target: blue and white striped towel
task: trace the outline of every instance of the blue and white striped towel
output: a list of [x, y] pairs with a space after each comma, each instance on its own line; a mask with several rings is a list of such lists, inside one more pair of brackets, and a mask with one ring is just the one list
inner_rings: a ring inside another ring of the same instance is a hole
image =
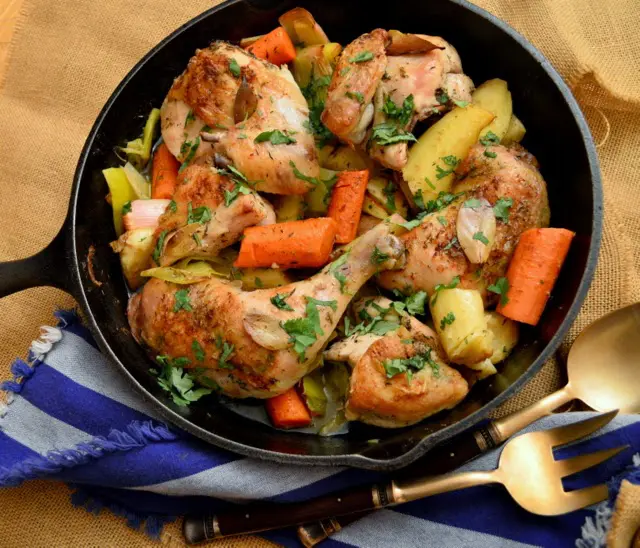
[[[130, 525], [137, 528], [144, 522], [147, 532], [157, 536], [163, 524], [178, 515], [207, 508], [217, 509], [252, 498], [267, 499], [278, 502], [298, 501], [381, 477], [377, 473], [341, 468], [308, 468], [256, 461], [210, 446], [160, 421], [115, 368], [97, 350], [89, 334], [73, 313], [59, 312], [60, 328], [44, 328], [39, 340], [31, 346], [30, 364], [18, 359], [13, 365], [14, 381], [6, 381], [2, 387], [10, 393], [10, 404], [0, 411], [0, 485], [10, 487], [36, 477], [62, 480], [74, 486], [73, 502], [92, 511], [105, 507], [126, 517]], [[500, 486], [483, 486], [437, 496], [377, 513], [339, 532], [326, 546], [388, 547], [393, 546], [483, 547], [574, 546], [588, 548], [602, 546], [621, 477], [640, 484], [640, 424], [638, 416], [620, 416], [598, 437], [562, 450], [560, 457], [628, 443], [633, 448], [567, 482], [568, 489], [611, 479], [611, 500], [597, 507], [554, 518], [535, 516], [519, 508]], [[494, 451], [463, 467], [468, 470], [493, 468], [500, 452]], [[266, 534], [267, 538], [287, 546], [299, 546], [293, 530]], [[576, 414], [554, 416], [537, 423], [538, 429], [584, 418]]]

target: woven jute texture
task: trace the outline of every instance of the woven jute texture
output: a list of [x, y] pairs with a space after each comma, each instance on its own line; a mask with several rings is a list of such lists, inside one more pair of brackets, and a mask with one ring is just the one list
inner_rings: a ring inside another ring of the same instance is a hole
[[[107, 97], [134, 63], [164, 36], [217, 1], [104, 0], [98, 3], [75, 0], [25, 0], [11, 48], [9, 65], [0, 92], [0, 261], [29, 255], [46, 245], [58, 230], [65, 216], [73, 171], [88, 130]], [[587, 117], [598, 146], [605, 187], [605, 226], [600, 262], [589, 296], [557, 360], [551, 360], [521, 393], [497, 411], [499, 415], [513, 411], [556, 389], [562, 382], [562, 357], [578, 332], [592, 320], [616, 308], [640, 300], [640, 185], [636, 182], [640, 168], [640, 4], [635, 0], [530, 0], [521, 3], [508, 0], [479, 0], [475, 3], [508, 22], [541, 49], [571, 86]], [[4, 547], [33, 546], [108, 546], [121, 547], [155, 545], [140, 533], [129, 530], [121, 519], [105, 513], [98, 518], [70, 506], [67, 486], [40, 481], [0, 492], [0, 544]], [[7, 377], [11, 359], [24, 353], [40, 325], [51, 323], [54, 308], [73, 306], [73, 301], [60, 291], [46, 288], [29, 290], [0, 300], [0, 377]], [[616, 547], [628, 546], [640, 523], [638, 508], [640, 495], [629, 486], [614, 520]], [[184, 546], [177, 523], [166, 527], [160, 542], [172, 546]], [[256, 537], [218, 543], [214, 546], [273, 546]], [[553, 129], [553, 112], [549, 112], [549, 127]]]

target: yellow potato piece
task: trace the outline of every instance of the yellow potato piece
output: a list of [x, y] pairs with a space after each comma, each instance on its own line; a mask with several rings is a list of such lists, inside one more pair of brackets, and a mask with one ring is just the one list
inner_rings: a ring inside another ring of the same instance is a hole
[[509, 125], [505, 134], [500, 143], [506, 146], [510, 145], [514, 143], [519, 143], [524, 137], [526, 132], [526, 128], [520, 120], [515, 114], [512, 114]]
[[286, 195], [278, 197], [275, 206], [276, 219], [278, 223], [303, 219], [304, 215], [304, 207], [305, 209], [304, 197], [299, 195]]
[[501, 140], [507, 132], [512, 116], [512, 99], [506, 81], [499, 79], [493, 79], [485, 82], [478, 87], [472, 95], [472, 103], [492, 113], [495, 117], [493, 121], [482, 131], [481, 136], [484, 136], [487, 132], [491, 131]]
[[333, 148], [326, 145], [320, 152], [320, 165], [325, 168], [336, 171], [372, 169], [371, 160], [355, 150], [345, 146], [340, 146]]
[[494, 115], [487, 110], [471, 104], [464, 108], [456, 107], [427, 130], [410, 150], [407, 163], [402, 172], [408, 188], [403, 189], [410, 192], [407, 198], [413, 201], [413, 196], [420, 190], [425, 203], [429, 200], [436, 198], [439, 192], [448, 192], [451, 188], [453, 181], [452, 170], [458, 162], [466, 157], [470, 149], [477, 141], [482, 130], [493, 121]]
[[321, 168], [320, 171], [320, 183], [314, 186], [305, 196], [307, 212], [307, 217], [320, 216], [326, 214], [331, 198], [331, 193], [329, 187], [323, 182], [334, 179], [332, 177], [337, 176], [337, 172], [332, 170]]
[[519, 336], [519, 327], [517, 322], [509, 319], [494, 311], [484, 313], [489, 331], [493, 334], [492, 348], [493, 352], [489, 359], [494, 364], [501, 362], [509, 355], [518, 342]]
[[[369, 180], [367, 187], [367, 192], [386, 210], [388, 214], [397, 213], [406, 218], [408, 210], [404, 197], [401, 191], [397, 190], [397, 185], [386, 179], [379, 177], [375, 177]], [[394, 189], [391, 196], [389, 189]]]
[[383, 220], [387, 218], [389, 214], [383, 206], [369, 194], [365, 194], [362, 210], [364, 213]]
[[450, 361], [470, 366], [477, 364], [490, 357], [493, 351], [492, 344], [493, 335], [488, 329], [481, 294], [476, 290], [454, 288], [441, 290], [432, 296], [429, 301], [430, 308], [435, 327], [443, 347]]
[[245, 269], [238, 269], [234, 277], [242, 282], [242, 289], [251, 291], [256, 289], [280, 287], [296, 281], [284, 271], [278, 269], [266, 268], [247, 268]]

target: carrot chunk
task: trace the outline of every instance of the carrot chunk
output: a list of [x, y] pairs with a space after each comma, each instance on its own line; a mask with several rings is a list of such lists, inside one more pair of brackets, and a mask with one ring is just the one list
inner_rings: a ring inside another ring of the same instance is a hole
[[497, 309], [499, 313], [513, 320], [532, 325], [536, 325], [540, 318], [557, 279], [575, 233], [566, 229], [552, 228], [540, 228], [525, 231], [521, 236], [516, 248], [507, 272], [508, 289]]
[[266, 400], [265, 406], [273, 425], [279, 428], [289, 428], [302, 427], [310, 425], [312, 421], [311, 416], [302, 399], [296, 390], [292, 387], [287, 391], [273, 398]]
[[337, 226], [334, 220], [330, 218], [314, 218], [301, 221], [292, 221], [265, 226], [250, 227], [245, 230], [239, 254], [233, 266], [242, 268], [255, 267], [269, 267], [276, 263], [280, 268], [320, 267], [328, 263], [335, 239]]
[[338, 175], [338, 179], [334, 187], [332, 196], [327, 215], [336, 221], [338, 227], [338, 231], [336, 237], [336, 242], [341, 244], [351, 242], [356, 236], [361, 214], [369, 177], [369, 170], [363, 170], [359, 171], [343, 171]]
[[247, 47], [247, 51], [251, 52], [257, 57], [268, 61], [274, 64], [279, 65], [287, 63], [295, 59], [296, 55], [295, 47], [286, 31], [283, 27], [278, 27], [269, 33], [261, 37], [252, 44]]
[[163, 142], [156, 150], [153, 158], [151, 198], [156, 199], [171, 199], [175, 190], [177, 184], [177, 180], [180, 164], [177, 159], [173, 156], [166, 145]]

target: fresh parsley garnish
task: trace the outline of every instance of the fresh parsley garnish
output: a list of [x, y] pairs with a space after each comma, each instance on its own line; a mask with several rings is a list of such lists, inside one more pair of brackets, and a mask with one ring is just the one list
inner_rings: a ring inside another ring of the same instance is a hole
[[448, 223], [445, 217], [443, 216], [437, 216], [437, 219], [440, 224], [445, 227], [448, 226]]
[[202, 241], [200, 235], [197, 233], [193, 233], [192, 236], [195, 242], [198, 247], [202, 247]]
[[386, 198], [386, 205], [387, 209], [391, 212], [396, 212], [396, 200], [395, 202], [396, 185], [391, 181], [389, 181], [383, 190], [383, 192]]
[[350, 73], [351, 68], [347, 66], [342, 69], [341, 70], [339, 74], [341, 75], [339, 76], [345, 76], [349, 71]]
[[217, 173], [228, 177], [234, 184], [233, 190], [224, 189], [224, 203], [227, 208], [240, 194], [247, 195], [252, 192], [252, 188], [256, 185], [258, 181], [249, 181], [247, 177], [235, 167], [230, 165], [223, 169], [218, 169]]
[[190, 109], [185, 119], [184, 127], [186, 128], [187, 125], [191, 122], [195, 121], [196, 117], [192, 109]]
[[452, 281], [448, 284], [437, 284], [434, 288], [434, 292], [431, 299], [431, 305], [435, 305], [439, 292], [446, 289], [453, 289], [458, 286], [460, 282], [460, 276], [455, 276]]
[[254, 282], [256, 286], [256, 287], [260, 289], [264, 287], [264, 285], [260, 277], [255, 277]]
[[205, 352], [202, 346], [199, 342], [198, 340], [194, 339], [192, 343], [192, 350], [197, 361], [202, 362], [205, 360]]
[[[194, 157], [200, 145], [201, 141], [200, 135], [198, 136], [193, 143], [189, 142], [190, 141], [185, 141], [182, 146], [184, 148], [185, 146], [188, 152], [183, 163], [181, 165], [178, 172], [181, 173], [189, 164]], [[182, 147], [181, 150], [182, 153]]]
[[447, 251], [455, 246], [457, 246], [459, 242], [457, 237], [454, 236], [449, 242], [443, 249], [445, 251]]
[[466, 208], [476, 208], [481, 206], [481, 202], [479, 199], [475, 198], [471, 198], [463, 202], [463, 207]]
[[507, 295], [509, 290], [509, 283], [506, 277], [500, 277], [495, 283], [488, 286], [487, 289], [489, 291], [500, 295], [500, 305], [504, 306], [508, 304], [509, 300]]
[[359, 92], [355, 92], [347, 91], [344, 95], [351, 99], [357, 100], [360, 105], [364, 104], [364, 98], [363, 94]]
[[383, 363], [387, 378], [392, 378], [399, 374], [406, 373], [408, 383], [412, 380], [413, 373], [424, 369], [428, 365], [432, 370], [434, 377], [439, 377], [440, 373], [440, 369], [438, 364], [431, 358], [432, 349], [428, 348], [425, 352], [421, 353], [410, 358], [402, 358], [387, 360]]
[[436, 190], [436, 186], [430, 181], [428, 177], [424, 177], [426, 178], [424, 179], [427, 184], [432, 190]]
[[182, 366], [190, 364], [190, 360], [185, 357], [172, 359], [168, 356], [164, 355], [156, 356], [157, 363], [162, 366], [162, 371], [158, 372], [154, 369], [150, 370], [151, 373], [156, 375], [159, 386], [164, 390], [170, 394], [174, 403], [179, 406], [187, 406], [192, 402], [212, 393], [212, 389], [202, 387], [194, 389], [194, 380], [192, 376], [183, 370]]
[[460, 162], [460, 159], [453, 155], [449, 155], [441, 158], [441, 160], [445, 163], [448, 168], [443, 168], [436, 164], [436, 178], [439, 180], [453, 173]]
[[453, 99], [452, 98], [453, 103], [457, 106], [463, 108], [467, 107], [469, 104], [469, 102], [467, 101], [460, 101]]
[[389, 255], [380, 251], [378, 247], [374, 245], [374, 249], [371, 255], [370, 260], [373, 265], [380, 265], [389, 259]]
[[317, 335], [323, 336], [324, 332], [320, 324], [320, 318], [317, 306], [326, 306], [335, 311], [337, 308], [337, 301], [322, 301], [309, 297], [305, 297], [307, 304], [305, 310], [306, 317], [288, 320], [280, 324], [282, 328], [289, 336], [295, 352], [298, 354], [300, 361], [304, 361], [306, 349], [317, 341]]
[[183, 310], [190, 312], [193, 310], [190, 302], [188, 289], [181, 289], [175, 292], [175, 301], [174, 305], [173, 312], [177, 312]]
[[400, 314], [406, 310], [409, 314], [413, 315], [424, 314], [425, 312], [425, 303], [428, 295], [423, 291], [419, 291], [408, 296], [406, 296], [397, 290], [393, 290], [394, 295], [398, 300], [392, 302], [392, 307]]
[[312, 297], [306, 296], [305, 298], [307, 302], [319, 306], [323, 306], [331, 308], [334, 312], [337, 311], [337, 300], [319, 300]]
[[496, 134], [489, 130], [479, 140], [480, 143], [485, 146], [489, 146], [496, 145], [500, 143], [500, 138]]
[[194, 209], [190, 201], [187, 206], [187, 224], [195, 224], [193, 223], [205, 224], [210, 221], [211, 221], [212, 217], [211, 209], [207, 206], [201, 206]]
[[371, 141], [383, 146], [389, 145], [401, 142], [413, 141], [417, 141], [414, 135], [401, 129], [394, 123], [386, 122], [373, 126], [371, 136]]
[[510, 210], [513, 204], [513, 199], [509, 197], [510, 198], [499, 198], [496, 202], [493, 208], [494, 213], [496, 218], [504, 222], [505, 223], [509, 223], [509, 218]]
[[168, 210], [173, 213], [176, 213], [177, 211], [177, 203], [172, 199], [169, 204], [168, 206]]
[[444, 105], [449, 101], [449, 97], [447, 93], [442, 89], [438, 89], [437, 91], [436, 89], [435, 97], [439, 104]]
[[440, 330], [444, 330], [447, 325], [451, 325], [455, 320], [455, 316], [453, 312], [449, 312], [441, 319], [440, 326]]
[[159, 261], [164, 247], [164, 243], [169, 230], [164, 229], [160, 234], [157, 241], [153, 252], [152, 257], [155, 263], [159, 265]]
[[[216, 346], [222, 350], [218, 359], [218, 366], [222, 369], [235, 369], [234, 365], [230, 363], [229, 364], [228, 360], [234, 352], [234, 345], [226, 342], [219, 339], [216, 343]], [[219, 341], [222, 344], [218, 344]]]
[[483, 154], [487, 157], [492, 158], [492, 159], [497, 157], [497, 154], [494, 152], [487, 149], [486, 148]]
[[425, 217], [430, 214], [442, 210], [465, 193], [452, 194], [441, 191], [434, 200], [429, 200], [426, 205], [423, 198], [422, 191], [420, 188], [413, 196], [415, 205], [422, 211], [411, 221], [401, 224], [406, 230], [411, 230], [420, 225]]
[[489, 245], [489, 241], [482, 231], [479, 231], [473, 234], [473, 240], [475, 240], [479, 241], [485, 245]]
[[270, 301], [276, 308], [287, 311], [293, 311], [293, 308], [285, 300], [292, 295], [294, 291], [293, 290], [289, 293], [277, 294], [269, 299]]
[[274, 145], [287, 144], [293, 144], [297, 142], [297, 141], [285, 132], [276, 129], [269, 131], [265, 131], [259, 134], [254, 140], [255, 143], [262, 143], [267, 141]]
[[131, 212], [132, 210], [132, 206], [131, 201], [127, 201], [122, 207], [122, 214], [123, 216]]
[[239, 65], [235, 59], [231, 58], [229, 61], [228, 66], [229, 66], [229, 70], [234, 77], [239, 77], [241, 73], [241, 69]]
[[309, 110], [309, 120], [303, 123], [309, 132], [314, 135], [320, 148], [333, 139], [334, 135], [324, 124], [320, 118], [324, 109], [326, 93], [326, 89], [329, 85], [331, 80], [331, 76], [327, 75], [315, 79], [313, 69], [310, 77], [309, 84], [303, 88], [301, 90], [308, 104]]
[[360, 52], [353, 57], [349, 59], [349, 62], [356, 63], [360, 63], [368, 61], [373, 59], [374, 57], [373, 53], [369, 51], [362, 51], [364, 52]]
[[382, 112], [387, 115], [388, 118], [397, 120], [400, 125], [405, 126], [408, 124], [412, 117], [415, 107], [413, 95], [410, 95], [404, 99], [402, 107], [398, 107], [388, 94], [383, 105]]
[[340, 290], [341, 294], [345, 294], [345, 288], [347, 283], [347, 279], [345, 275], [341, 270], [341, 267], [346, 263], [348, 256], [348, 252], [347, 252], [330, 264], [328, 270], [340, 284]]
[[362, 322], [357, 324], [352, 327], [350, 325], [350, 320], [348, 316], [345, 316], [344, 321], [344, 330], [345, 336], [350, 336], [354, 334], [367, 334], [369, 333], [382, 336], [401, 327], [398, 323], [384, 320], [382, 318], [382, 314], [372, 319], [370, 323]]

